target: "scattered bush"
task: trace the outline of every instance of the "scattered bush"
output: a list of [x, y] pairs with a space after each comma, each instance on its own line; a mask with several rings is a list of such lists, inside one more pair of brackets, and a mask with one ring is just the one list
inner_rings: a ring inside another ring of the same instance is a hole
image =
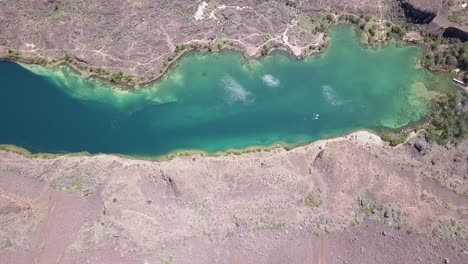
[[119, 72], [117, 73], [112, 73], [110, 77], [110, 81], [114, 83], [120, 82], [131, 83], [135, 80], [134, 79], [133, 77], [128, 75], [124, 75], [123, 72]]
[[322, 33], [326, 31], [326, 26], [322, 23], [321, 23], [317, 26], [316, 27], [316, 31], [318, 32], [322, 32]]
[[374, 24], [370, 27], [369, 27], [368, 31], [371, 36], [375, 36], [376, 34], [377, 29], [377, 25]]
[[333, 15], [331, 14], [327, 14], [325, 18], [326, 19], [328, 23], [334, 23], [335, 21], [335, 19]]
[[121, 81], [123, 77], [123, 73], [121, 72], [117, 72], [119, 73], [112, 73], [112, 75], [110, 77], [110, 81], [113, 82], [117, 82]]
[[179, 45], [177, 45], [175, 49], [175, 53], [177, 53], [177, 54], [187, 49], [188, 48], [187, 45], [183, 44]]
[[269, 47], [268, 49], [267, 45], [264, 45], [261, 50], [261, 56], [265, 56], [268, 55], [269, 51]]
[[399, 35], [402, 36], [406, 33], [406, 30], [399, 25], [393, 25], [391, 28], [391, 32]]
[[14, 59], [18, 59], [21, 58], [21, 54], [18, 52], [11, 49], [8, 49], [8, 55], [7, 53], [8, 58]]
[[314, 208], [319, 207], [322, 203], [319, 196], [316, 194], [312, 192], [310, 193], [309, 193], [305, 200], [305, 205], [309, 207]]
[[448, 15], [448, 20], [454, 23], [461, 24], [463, 23], [462, 19], [464, 15], [464, 11], [462, 10], [458, 11], [455, 11]]

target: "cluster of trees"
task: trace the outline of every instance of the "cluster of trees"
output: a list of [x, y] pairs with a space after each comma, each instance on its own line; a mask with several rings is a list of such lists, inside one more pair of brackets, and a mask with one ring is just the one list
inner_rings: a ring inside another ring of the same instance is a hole
[[468, 95], [464, 92], [457, 95], [445, 95], [435, 100], [434, 105], [434, 110], [432, 116], [431, 126], [428, 130], [428, 136], [429, 140], [435, 141], [440, 144], [454, 143], [455, 144], [463, 140], [468, 138], [468, 112], [463, 110], [463, 105], [468, 104]]
[[383, 141], [389, 142], [390, 146], [396, 146], [405, 142], [409, 135], [408, 133], [404, 133], [396, 134], [398, 133], [384, 132], [386, 133], [382, 133], [380, 136]]
[[263, 45], [262, 49], [261, 50], [261, 56], [264, 56], [268, 55], [269, 51], [270, 51], [270, 49], [267, 45]]
[[131, 83], [133, 80], [134, 79], [130, 76], [124, 75], [123, 72], [119, 72], [111, 74], [110, 79], [110, 81], [114, 83], [121, 82]]
[[391, 32], [400, 36], [401, 37], [403, 37], [406, 33], [406, 29], [405, 29], [399, 25], [392, 25], [390, 31], [391, 29]]
[[430, 68], [436, 69], [443, 68], [452, 68], [457, 67], [464, 71], [468, 70], [468, 43], [463, 43], [458, 40], [454, 39], [447, 40], [437, 37], [431, 36], [426, 38], [426, 42], [430, 43], [430, 47], [424, 59], [424, 64]]
[[[461, 141], [468, 139], [468, 112], [463, 109], [464, 105], [468, 104], [468, 94], [464, 93], [446, 94], [435, 99], [433, 104], [433, 108], [431, 116], [432, 119], [430, 124], [427, 128], [427, 137], [429, 141], [432, 141], [442, 145], [449, 144], [456, 144]], [[404, 143], [408, 136], [408, 133], [401, 133], [383, 132], [380, 136], [383, 140], [389, 142], [390, 146], [395, 146]]]
[[318, 32], [323, 33], [327, 31], [328, 26], [335, 23], [335, 16], [332, 14], [323, 15], [321, 14], [317, 14], [309, 16], [309, 21], [314, 27], [315, 32]]
[[359, 24], [359, 23], [361, 19], [360, 17], [354, 15], [350, 15], [346, 14], [347, 15], [341, 15], [339, 18], [339, 20], [348, 22], [354, 24]]

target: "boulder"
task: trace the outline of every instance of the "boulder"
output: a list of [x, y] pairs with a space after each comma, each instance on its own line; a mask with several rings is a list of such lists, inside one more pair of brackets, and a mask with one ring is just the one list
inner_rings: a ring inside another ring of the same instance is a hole
[[425, 149], [424, 145], [419, 142], [415, 142], [414, 144], [414, 148], [420, 153], [424, 152], [425, 150]]

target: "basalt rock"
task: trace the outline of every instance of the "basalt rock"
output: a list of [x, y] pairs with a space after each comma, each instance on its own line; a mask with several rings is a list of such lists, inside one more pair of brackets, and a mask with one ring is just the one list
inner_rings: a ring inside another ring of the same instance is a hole
[[424, 1], [408, 0], [401, 0], [401, 5], [403, 9], [405, 16], [407, 20], [413, 23], [422, 24], [427, 24], [431, 22], [435, 18], [437, 14], [437, 9], [431, 8], [431, 5], [424, 5]]
[[468, 41], [468, 32], [466, 32], [460, 29], [453, 27], [449, 27], [445, 29], [443, 33], [443, 36], [447, 38], [457, 38], [464, 42], [467, 41]]

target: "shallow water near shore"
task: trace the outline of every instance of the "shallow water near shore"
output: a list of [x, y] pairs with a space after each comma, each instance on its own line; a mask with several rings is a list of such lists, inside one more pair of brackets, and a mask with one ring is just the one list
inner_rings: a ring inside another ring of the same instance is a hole
[[411, 46], [400, 47], [392, 43], [380, 49], [369, 49], [361, 45], [355, 32], [350, 27], [340, 26], [332, 31], [328, 49], [325, 53], [301, 61], [284, 54], [276, 54], [257, 60], [248, 61], [238, 52], [224, 52], [217, 54], [194, 53], [185, 56], [159, 81], [132, 93], [110, 88], [103, 82], [90, 78], [84, 78], [65, 66], [48, 69], [38, 66], [22, 66], [9, 62], [0, 62], [0, 123], [0, 144], [11, 144], [25, 148], [32, 152], [49, 152], [54, 153], [86, 151], [93, 153], [117, 153], [130, 155], [153, 156], [163, 155], [178, 150], [192, 149], [213, 152], [257, 146], [268, 146], [278, 142], [296, 144], [338, 135], [362, 128], [378, 130], [399, 128], [422, 119], [428, 113], [430, 100], [440, 87], [451, 85], [448, 78], [432, 74], [417, 66], [421, 50]]

